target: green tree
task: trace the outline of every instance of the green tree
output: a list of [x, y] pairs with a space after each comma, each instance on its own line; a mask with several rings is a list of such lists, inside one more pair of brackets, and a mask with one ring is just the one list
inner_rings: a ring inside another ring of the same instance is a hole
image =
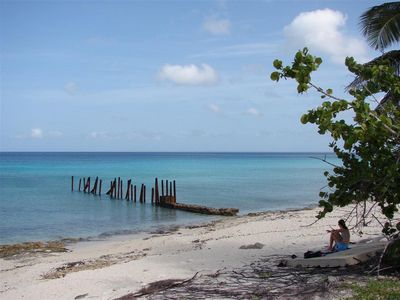
[[[273, 64], [277, 70], [271, 74], [271, 79], [275, 81], [282, 79], [293, 79], [298, 83], [297, 90], [300, 94], [312, 88], [319, 92], [325, 101], [317, 108], [309, 111], [301, 117], [301, 122], [316, 124], [320, 134], [329, 133], [333, 139], [330, 146], [342, 162], [342, 166], [334, 166], [332, 173], [325, 172], [330, 191], [320, 193], [321, 199], [319, 203], [322, 208], [317, 217], [322, 218], [336, 206], [346, 206], [355, 203], [357, 208], [360, 203], [364, 203], [361, 218], [364, 223], [370, 211], [366, 211], [366, 201], [372, 201], [372, 208], [377, 205], [388, 219], [393, 219], [395, 212], [399, 210], [400, 202], [400, 50], [393, 50], [385, 53], [384, 50], [400, 40], [400, 2], [391, 2], [370, 8], [359, 18], [363, 33], [372, 47], [383, 52], [380, 56], [364, 64], [359, 64], [352, 58], [346, 58], [345, 64], [350, 72], [355, 76], [355, 80], [346, 88], [351, 99], [342, 99], [334, 96], [332, 89], [323, 89], [312, 82], [311, 74], [318, 69], [323, 60], [310, 54], [307, 48], [297, 52], [291, 66], [283, 67], [282, 61], [276, 59]], [[400, 234], [400, 221], [397, 225], [387, 222], [382, 231], [393, 239], [387, 246], [379, 262], [389, 268], [399, 268]], [[352, 114], [352, 121], [347, 121], [342, 118], [344, 112]]]
[[[334, 167], [332, 172], [325, 172], [330, 190], [321, 192], [319, 205], [323, 208], [317, 218], [322, 218], [336, 206], [342, 207], [354, 203], [359, 203], [371, 200], [374, 206], [379, 205], [383, 214], [391, 220], [400, 206], [400, 110], [392, 103], [388, 103], [379, 111], [373, 109], [380, 103], [377, 99], [381, 93], [389, 93], [396, 99], [400, 99], [400, 79], [390, 62], [383, 60], [378, 64], [359, 64], [352, 58], [347, 58], [345, 63], [349, 71], [355, 75], [364, 78], [364, 84], [354, 88], [348, 91], [350, 99], [344, 99], [334, 96], [332, 89], [324, 89], [314, 84], [311, 75], [319, 66], [322, 62], [321, 58], [313, 56], [305, 49], [296, 53], [294, 60], [290, 66], [284, 66], [281, 60], [275, 60], [273, 64], [276, 69], [271, 75], [271, 80], [294, 79], [297, 83], [297, 93], [303, 93], [311, 89], [315, 89], [325, 101], [318, 107], [309, 111], [301, 117], [301, 122], [316, 124], [320, 134], [330, 134], [332, 138], [330, 145], [337, 157], [342, 161], [342, 165]], [[343, 117], [344, 112], [352, 114], [352, 121], [346, 121]], [[368, 212], [364, 212], [364, 217], [368, 216]]]
[[[371, 61], [366, 63], [366, 65], [378, 65], [384, 61], [389, 63], [394, 68], [395, 72], [399, 77], [400, 73], [400, 50], [394, 50], [387, 52], [384, 50], [400, 41], [400, 2], [391, 2], [371, 7], [361, 15], [360, 20], [361, 30], [371, 47], [382, 52], [382, 54]], [[386, 103], [391, 102], [400, 107], [400, 103], [388, 92], [380, 101], [380, 105], [378, 109]], [[355, 80], [348, 86], [348, 90], [366, 83], [366, 79], [361, 76], [356, 76]]]

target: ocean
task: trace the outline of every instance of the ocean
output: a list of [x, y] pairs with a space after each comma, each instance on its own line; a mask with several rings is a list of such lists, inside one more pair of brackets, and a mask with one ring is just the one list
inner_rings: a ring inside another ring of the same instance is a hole
[[[154, 178], [176, 181], [177, 202], [215, 207], [234, 207], [240, 210], [239, 214], [271, 210], [282, 210], [300, 208], [317, 204], [319, 190], [327, 184], [323, 172], [331, 169], [330, 165], [312, 157], [326, 158], [332, 163], [338, 162], [333, 154], [315, 153], [110, 153], [93, 152], [89, 153], [60, 152], [32, 153], [0, 152], [0, 244], [7, 244], [38, 240], [46, 241], [67, 238], [99, 239], [114, 235], [156, 230], [162, 227], [206, 222], [218, 217], [197, 214], [155, 206], [151, 204], [151, 188], [154, 183]], [[112, 199], [104, 193], [109, 189], [111, 180], [118, 176], [125, 182], [130, 178], [137, 187], [139, 194], [140, 184], [147, 184], [147, 202], [143, 204], [130, 201]], [[77, 191], [79, 178], [90, 177], [92, 186], [96, 175], [103, 180], [102, 195], [97, 196]], [[75, 192], [71, 192], [71, 176], [74, 176]]]

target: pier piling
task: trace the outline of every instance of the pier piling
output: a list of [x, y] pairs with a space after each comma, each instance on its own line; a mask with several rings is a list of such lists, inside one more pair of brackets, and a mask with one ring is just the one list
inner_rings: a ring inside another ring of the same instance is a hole
[[[166, 208], [184, 210], [197, 213], [232, 216], [238, 214], [238, 209], [234, 208], [219, 208], [219, 209], [196, 205], [179, 203], [176, 202], [177, 191], [176, 190], [176, 180], [161, 180], [161, 197], [159, 189], [158, 180], [156, 176], [154, 183], [154, 187], [151, 187], [151, 203]], [[128, 201], [132, 201], [136, 203], [137, 197], [137, 186], [132, 183], [132, 179], [127, 179], [127, 185], [125, 196], [123, 192], [123, 181], [120, 177], [116, 177], [110, 181], [110, 188], [106, 193], [112, 199], [124, 199]], [[102, 180], [97, 177], [95, 179], [94, 184], [92, 189], [90, 189], [90, 182], [91, 177], [83, 177], [83, 193], [89, 193], [100, 196], [102, 188]], [[147, 189], [146, 185], [143, 182], [140, 187], [139, 202], [142, 203], [146, 203]], [[71, 191], [74, 191], [74, 176], [71, 176]], [[79, 178], [78, 191], [81, 191], [82, 183], [82, 178]]]
[[158, 182], [158, 178], [155, 178], [155, 188], [154, 186], [155, 190], [155, 203], [157, 204], [159, 201], [159, 195]]
[[130, 189], [130, 200], [133, 201], [133, 185], [131, 182]]
[[125, 198], [128, 202], [130, 199], [130, 190], [131, 184], [131, 180], [130, 178], [127, 182], [127, 189], [125, 197]]

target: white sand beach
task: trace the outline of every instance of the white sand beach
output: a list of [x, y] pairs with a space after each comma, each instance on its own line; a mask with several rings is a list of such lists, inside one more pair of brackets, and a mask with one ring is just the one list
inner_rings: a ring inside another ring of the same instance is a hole
[[[160, 280], [175, 278], [185, 279], [194, 276], [197, 272], [210, 273], [225, 268], [230, 269], [243, 266], [265, 256], [277, 254], [284, 255], [302, 255], [306, 250], [327, 247], [329, 235], [325, 232], [330, 226], [337, 227], [337, 221], [348, 213], [350, 209], [339, 209], [311, 226], [319, 208], [280, 212], [268, 212], [236, 217], [227, 217], [215, 222], [189, 228], [182, 228], [168, 232], [150, 233], [117, 237], [104, 241], [82, 242], [68, 246], [69, 252], [63, 253], [42, 253], [19, 255], [0, 260], [1, 283], [0, 290], [0, 299], [113, 299], [136, 291], [149, 283]], [[381, 237], [381, 227], [376, 220], [363, 229], [363, 237], [352, 232], [351, 242], [357, 242], [363, 239]]]

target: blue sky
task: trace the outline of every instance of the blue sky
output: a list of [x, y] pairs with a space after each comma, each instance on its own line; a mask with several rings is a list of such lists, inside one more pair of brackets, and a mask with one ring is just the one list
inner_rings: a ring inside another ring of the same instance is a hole
[[344, 87], [352, 78], [343, 65], [344, 57], [350, 54], [361, 62], [378, 55], [366, 43], [358, 27], [359, 15], [368, 8], [384, 2], [363, 0], [355, 1], [129, 1], [15, 1], [1, 0], [0, 5], [1, 112], [0, 150], [6, 151], [328, 151], [329, 137], [320, 136], [313, 125], [301, 125], [299, 119], [303, 113], [319, 104], [321, 100], [315, 93], [298, 96], [293, 82], [272, 82], [269, 78], [274, 58], [281, 58], [288, 64], [297, 49], [308, 46], [313, 54], [321, 56], [324, 62], [313, 81], [324, 88], [333, 88], [335, 93], [342, 97]]

